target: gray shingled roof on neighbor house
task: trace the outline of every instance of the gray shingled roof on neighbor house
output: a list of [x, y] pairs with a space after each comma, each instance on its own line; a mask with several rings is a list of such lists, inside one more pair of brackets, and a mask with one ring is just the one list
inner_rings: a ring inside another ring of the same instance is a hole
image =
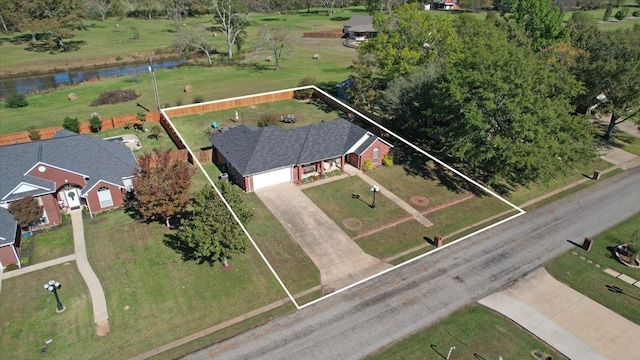
[[360, 15], [353, 15], [349, 20], [344, 23], [344, 27], [348, 29], [348, 31], [361, 33], [362, 32], [375, 32], [372, 21], [372, 16]]
[[[138, 164], [130, 149], [123, 145], [103, 140], [94, 136], [77, 134], [66, 130], [61, 130], [51, 139], [0, 147], [0, 192], [0, 201], [14, 200], [29, 195], [37, 195], [56, 191], [55, 186], [52, 182], [24, 175], [40, 162], [89, 177], [83, 190], [83, 194], [90, 189], [100, 180], [123, 186], [123, 178], [131, 177]], [[23, 182], [46, 188], [43, 190], [37, 190], [6, 197], [12, 191]]]
[[322, 160], [341, 157], [346, 154], [349, 149], [365, 136], [371, 136], [364, 143], [374, 142], [377, 137], [360, 127], [341, 118], [332, 121], [328, 121], [291, 129], [284, 129], [274, 126], [259, 128], [243, 125], [232, 128], [210, 138], [212, 144], [241, 175], [246, 176], [296, 165], [303, 165]]
[[13, 244], [15, 240], [17, 226], [17, 222], [14, 218], [8, 211], [8, 210], [0, 207], [0, 246], [3, 246]]

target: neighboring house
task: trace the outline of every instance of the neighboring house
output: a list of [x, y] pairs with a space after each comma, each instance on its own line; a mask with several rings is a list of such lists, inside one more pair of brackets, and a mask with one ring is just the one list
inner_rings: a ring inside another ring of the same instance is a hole
[[61, 210], [86, 206], [90, 214], [122, 206], [126, 192], [132, 188], [132, 176], [138, 164], [131, 150], [124, 145], [103, 140], [94, 136], [77, 134], [66, 130], [61, 130], [51, 139], [0, 147], [0, 207], [8, 208], [9, 203], [29, 195], [34, 196], [43, 208], [44, 213], [39, 223], [32, 227], [36, 229], [59, 224], [61, 220]]
[[352, 40], [359, 41], [365, 41], [368, 39], [375, 37], [376, 33], [373, 26], [372, 20], [372, 16], [354, 15], [348, 21], [344, 23], [343, 28], [343, 33], [346, 34], [347, 38]]
[[284, 129], [274, 126], [258, 128], [242, 125], [227, 130], [210, 138], [213, 148], [213, 158], [216, 163], [224, 166], [231, 179], [248, 192], [269, 186], [287, 182], [299, 183], [303, 178], [311, 176], [321, 176], [326, 172], [336, 169], [344, 169], [346, 163], [360, 169], [368, 158], [375, 166], [382, 163], [382, 158], [389, 152], [392, 145], [364, 129], [344, 119], [338, 119], [290, 129]]
[[10, 264], [16, 264], [20, 267], [20, 247], [21, 233], [17, 222], [11, 214], [4, 208], [0, 207], [0, 267], [4, 268]]
[[[434, 0], [430, 5], [430, 9], [437, 10], [448, 10], [459, 9], [459, 6], [456, 0]], [[426, 6], [425, 5], [425, 10], [430, 10], [426, 8]]]

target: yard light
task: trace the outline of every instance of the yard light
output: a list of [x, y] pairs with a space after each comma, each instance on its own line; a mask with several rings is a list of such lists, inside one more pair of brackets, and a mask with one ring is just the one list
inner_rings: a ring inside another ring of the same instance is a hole
[[452, 352], [455, 348], [455, 346], [452, 346], [449, 351], [447, 355], [446, 360], [449, 360], [450, 358], [450, 356]]
[[372, 185], [370, 189], [373, 194], [373, 201], [371, 207], [371, 209], [376, 209], [376, 193], [381, 191], [378, 185]]
[[62, 303], [60, 301], [57, 292], [61, 287], [60, 283], [54, 280], [50, 280], [49, 282], [44, 284], [44, 288], [49, 291], [53, 292], [54, 295], [56, 300], [57, 305], [56, 312], [58, 313], [62, 312], [66, 309]]

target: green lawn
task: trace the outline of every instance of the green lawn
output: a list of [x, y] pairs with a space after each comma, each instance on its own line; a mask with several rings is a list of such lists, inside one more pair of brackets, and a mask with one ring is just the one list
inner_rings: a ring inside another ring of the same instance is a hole
[[[181, 135], [193, 150], [212, 146], [209, 139], [212, 122], [216, 122], [221, 129], [244, 124], [256, 127], [263, 114], [275, 114], [278, 120], [281, 115], [291, 114], [296, 116], [296, 123], [286, 124], [278, 121], [274, 125], [284, 128], [290, 128], [308, 125], [325, 120], [332, 120], [342, 116], [338, 111], [320, 108], [313, 103], [302, 102], [293, 100], [285, 100], [263, 104], [220, 111], [172, 118], [172, 122]], [[238, 121], [235, 120], [235, 110], [238, 110]]]
[[535, 359], [533, 352], [538, 351], [550, 355], [555, 359], [566, 359], [562, 355], [514, 323], [509, 319], [489, 309], [477, 304], [471, 304], [452, 314], [444, 320], [380, 351], [367, 358], [371, 360], [378, 359], [445, 359], [451, 347], [456, 346], [451, 355], [451, 359], [497, 359], [501, 356], [505, 359]]
[[30, 264], [38, 263], [54, 259], [74, 253], [74, 245], [72, 229], [71, 225], [60, 225], [37, 233], [33, 237], [34, 244], [33, 251], [33, 255], [30, 260]]
[[[388, 258], [407, 250], [426, 244], [432, 237], [430, 229], [426, 228], [414, 219], [364, 237], [355, 240], [358, 245], [367, 253], [377, 258], [382, 259]], [[430, 245], [423, 249], [423, 252], [433, 249], [433, 246]]]
[[[591, 251], [587, 252], [578, 247], [545, 264], [545, 269], [557, 279], [585, 295], [634, 322], [640, 325], [640, 313], [638, 309], [640, 298], [640, 289], [624, 282], [604, 272], [604, 268], [610, 268], [636, 279], [640, 281], [640, 269], [629, 268], [618, 262], [611, 251], [613, 247], [628, 242], [632, 232], [640, 230], [640, 214], [636, 214], [627, 220], [601, 234], [594, 237], [594, 241]], [[621, 294], [608, 290], [607, 286], [620, 288], [625, 293]], [[594, 265], [599, 263], [600, 269]], [[592, 265], [586, 260], [592, 260]], [[581, 242], [582, 238], [575, 240]], [[585, 260], [579, 258], [585, 256]]]
[[[376, 196], [376, 210], [371, 209], [372, 196], [369, 184], [355, 176], [312, 187], [302, 190], [305, 194], [347, 234], [352, 237], [358, 234], [406, 217], [411, 216], [381, 193]], [[354, 218], [361, 222], [361, 226], [357, 228], [350, 228], [344, 225], [344, 220]], [[361, 194], [360, 199], [351, 198], [354, 193]]]

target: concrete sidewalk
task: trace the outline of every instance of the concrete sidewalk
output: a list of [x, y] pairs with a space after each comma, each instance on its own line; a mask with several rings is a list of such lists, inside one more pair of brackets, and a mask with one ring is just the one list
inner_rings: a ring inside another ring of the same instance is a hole
[[91, 267], [88, 260], [87, 256], [83, 225], [82, 213], [82, 209], [70, 210], [73, 232], [76, 263], [80, 273], [87, 285], [90, 294], [93, 307], [93, 312], [95, 329], [98, 336], [105, 336], [109, 334], [110, 330], [108, 318], [108, 313], [105, 295], [99, 279]]
[[556, 280], [547, 273], [542, 267], [505, 290], [488, 296], [478, 302], [505, 315], [533, 334], [571, 359], [590, 360], [610, 359], [615, 360], [636, 360], [640, 351], [640, 326], [635, 324]]
[[7, 279], [32, 272], [44, 269], [49, 267], [58, 265], [70, 262], [76, 260], [75, 254], [71, 254], [66, 256], [35, 264], [19, 269], [4, 273], [2, 277], [3, 279]]

